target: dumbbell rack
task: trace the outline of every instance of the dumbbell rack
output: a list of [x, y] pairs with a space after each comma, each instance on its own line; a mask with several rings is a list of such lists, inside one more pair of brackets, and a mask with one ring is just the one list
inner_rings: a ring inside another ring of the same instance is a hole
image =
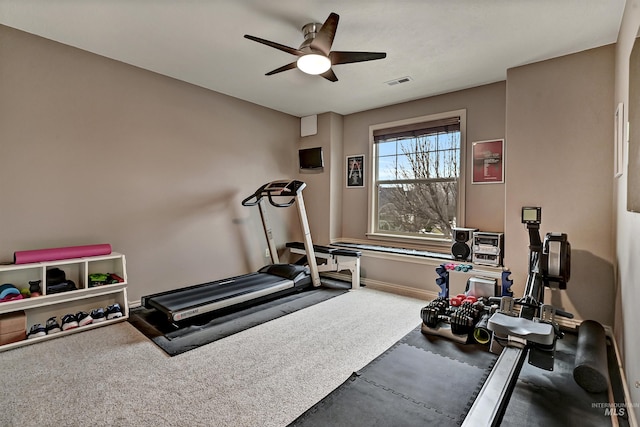
[[[474, 273], [473, 264], [461, 264], [447, 263], [439, 265], [436, 269], [437, 276], [436, 283], [441, 289], [438, 294], [438, 298], [428, 303], [421, 311], [423, 333], [428, 334], [442, 336], [455, 341], [465, 343], [469, 342], [476, 326], [491, 304], [486, 299], [460, 293], [451, 297], [449, 284], [450, 272]], [[487, 273], [495, 277], [499, 275], [501, 281], [500, 294], [492, 296], [512, 296], [511, 286], [513, 282], [509, 277], [511, 272], [506, 270], [499, 273], [495, 272], [477, 271], [483, 275]]]

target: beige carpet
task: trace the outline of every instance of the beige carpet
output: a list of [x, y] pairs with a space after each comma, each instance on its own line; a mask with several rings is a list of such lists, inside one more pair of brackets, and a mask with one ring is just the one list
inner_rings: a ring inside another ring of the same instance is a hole
[[352, 372], [362, 368], [420, 323], [420, 309], [425, 305], [424, 301], [368, 289], [361, 289], [340, 296], [175, 357], [169, 357], [128, 323], [124, 322], [0, 353], [2, 404], [0, 426], [235, 426], [285, 426], [344, 381]]

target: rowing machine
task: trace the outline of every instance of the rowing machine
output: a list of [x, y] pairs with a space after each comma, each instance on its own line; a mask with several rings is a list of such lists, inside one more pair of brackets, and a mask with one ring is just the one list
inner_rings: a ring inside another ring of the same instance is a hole
[[[524, 296], [519, 299], [504, 296], [500, 300], [500, 309], [491, 316], [487, 323], [487, 329], [492, 332], [490, 351], [501, 354], [473, 404], [462, 425], [466, 427], [475, 426], [494, 426], [499, 425], [523, 364], [527, 356], [531, 365], [547, 370], [553, 370], [556, 340], [564, 336], [555, 320], [556, 315], [572, 318], [572, 314], [562, 311], [544, 303], [544, 295], [545, 287], [558, 287], [564, 290], [570, 277], [570, 245], [565, 234], [547, 233], [543, 243], [540, 237], [541, 207], [522, 207], [522, 221], [526, 226], [529, 233], [529, 271]], [[519, 314], [515, 306], [520, 306]]]

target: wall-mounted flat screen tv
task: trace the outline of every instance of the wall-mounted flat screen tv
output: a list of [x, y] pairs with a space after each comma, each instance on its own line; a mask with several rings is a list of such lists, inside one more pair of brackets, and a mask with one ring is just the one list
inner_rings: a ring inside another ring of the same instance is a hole
[[299, 161], [300, 169], [316, 169], [324, 167], [322, 147], [313, 147], [315, 148], [301, 149], [299, 151]]

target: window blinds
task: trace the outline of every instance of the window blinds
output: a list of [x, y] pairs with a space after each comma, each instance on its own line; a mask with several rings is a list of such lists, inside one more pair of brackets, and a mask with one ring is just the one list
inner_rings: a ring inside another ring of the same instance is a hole
[[438, 133], [460, 131], [460, 117], [452, 117], [443, 119], [426, 122], [416, 123], [388, 128], [374, 130], [373, 133], [374, 142], [377, 143], [383, 141], [392, 139], [416, 137], [434, 134]]

